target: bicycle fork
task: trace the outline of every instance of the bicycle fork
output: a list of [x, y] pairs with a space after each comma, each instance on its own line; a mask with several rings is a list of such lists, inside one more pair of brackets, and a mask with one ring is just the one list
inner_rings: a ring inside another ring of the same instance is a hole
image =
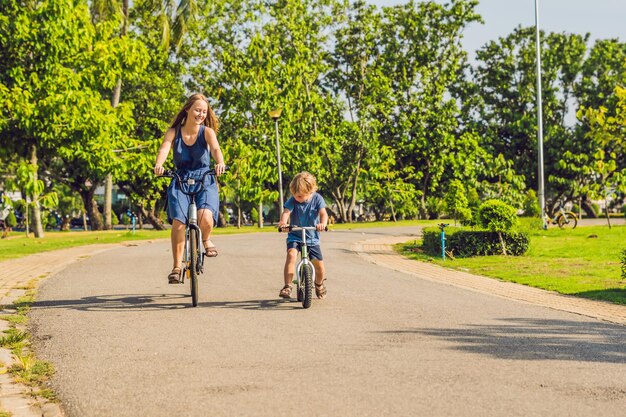
[[297, 284], [297, 288], [300, 288], [303, 284], [301, 280], [301, 274], [302, 268], [306, 265], [311, 269], [313, 282], [315, 282], [315, 269], [311, 261], [310, 260], [305, 258], [306, 259], [301, 259], [299, 263], [297, 265], [295, 273], [296, 277], [295, 283]]
[[203, 265], [204, 251], [202, 245], [202, 232], [197, 222], [197, 208], [195, 203], [191, 202], [189, 206], [188, 215], [188, 223], [186, 233], [184, 256], [183, 258], [185, 263], [189, 264], [191, 250], [190, 245], [190, 234], [191, 230], [196, 230], [198, 238], [196, 243], [198, 247], [197, 249], [198, 257], [197, 268], [199, 273], [203, 272]]

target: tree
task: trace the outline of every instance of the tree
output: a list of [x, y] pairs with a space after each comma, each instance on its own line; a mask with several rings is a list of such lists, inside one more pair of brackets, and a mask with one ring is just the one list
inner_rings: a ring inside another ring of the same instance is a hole
[[511, 230], [516, 225], [518, 221], [515, 208], [499, 200], [487, 200], [479, 207], [478, 217], [481, 225], [488, 230], [497, 233], [502, 247], [502, 254], [507, 256], [506, 245], [502, 233]]
[[463, 221], [469, 216], [471, 216], [471, 213], [468, 208], [468, 200], [466, 196], [466, 190], [463, 184], [460, 180], [453, 180], [448, 185], [448, 189], [446, 193], [445, 200], [448, 214], [453, 216], [455, 224], [457, 224], [457, 219]]
[[206, 91], [208, 96], [216, 98], [215, 108], [221, 120], [220, 142], [224, 149], [240, 146], [239, 141], [263, 151], [254, 157], [261, 166], [272, 167], [267, 179], [262, 171], [250, 171], [247, 178], [228, 176], [224, 189], [241, 189], [241, 181], [270, 186], [274, 191], [277, 183], [277, 163], [273, 147], [259, 146], [261, 138], [274, 136], [274, 123], [267, 113], [278, 107], [283, 108], [279, 121], [282, 165], [285, 179], [297, 172], [306, 169], [322, 176], [325, 169], [320, 158], [315, 157], [320, 141], [325, 140], [320, 121], [327, 102], [319, 87], [320, 78], [327, 68], [323, 46], [327, 39], [329, 26], [333, 23], [329, 8], [336, 2], [323, 0], [282, 0], [266, 4], [244, 1], [208, 3], [201, 11], [203, 18], [198, 20], [197, 30], [190, 31], [189, 46], [184, 49], [197, 58], [191, 66], [189, 88], [200, 91]]
[[[192, 0], [183, 0], [179, 2], [166, 2], [151, 0], [133, 2], [134, 9], [133, 13], [134, 17], [138, 16], [151, 22], [156, 22], [159, 30], [160, 40], [156, 56], [161, 52], [175, 51], [181, 44], [189, 26], [196, 19], [197, 9], [196, 2]], [[95, 24], [112, 20], [119, 22], [119, 33], [112, 33], [111, 36], [118, 37], [122, 43], [127, 39], [130, 25], [131, 12], [129, 0], [96, 0], [91, 2], [91, 12], [92, 20]], [[114, 109], [120, 104], [123, 81], [127, 82], [135, 76], [128, 69], [126, 63], [122, 58], [112, 65], [117, 69], [117, 78], [111, 96], [111, 104]], [[104, 220], [106, 229], [111, 229], [111, 195], [113, 179], [112, 173], [107, 173], [105, 183]], [[150, 221], [159, 229], [160, 225], [153, 212], [146, 213], [142, 205], [142, 213], [147, 214]], [[133, 26], [146, 28], [150, 26], [135, 21]], [[109, 41], [117, 42], [116, 38]], [[168, 61], [166, 55], [164, 61]]]
[[[444, 7], [433, 2], [421, 3], [411, 1], [405, 5], [384, 9], [381, 44], [382, 71], [392, 80], [390, 91], [393, 106], [387, 111], [388, 116], [381, 123], [381, 144], [397, 148], [397, 169], [409, 174], [404, 180], [413, 184], [420, 193], [420, 215], [426, 218], [426, 199], [432, 193], [442, 193], [442, 184], [448, 172], [465, 172], [456, 168], [455, 164], [470, 164], [473, 158], [455, 158], [456, 153], [475, 155], [478, 142], [473, 132], [460, 133], [460, 109], [452, 95], [455, 84], [461, 81], [460, 75], [465, 65], [466, 55], [461, 46], [461, 33], [466, 25], [481, 18], [474, 12], [477, 1], [453, 1]], [[405, 169], [413, 166], [413, 170]]]
[[[590, 128], [587, 137], [597, 145], [598, 149], [593, 155], [593, 176], [595, 180], [590, 186], [590, 190], [596, 198], [604, 198], [613, 191], [626, 192], [626, 88], [617, 86], [614, 91], [615, 100], [610, 100], [616, 105], [610, 110], [603, 106], [597, 109], [583, 107], [579, 112], [581, 119], [587, 123]], [[610, 220], [607, 207], [606, 217], [610, 227]]]

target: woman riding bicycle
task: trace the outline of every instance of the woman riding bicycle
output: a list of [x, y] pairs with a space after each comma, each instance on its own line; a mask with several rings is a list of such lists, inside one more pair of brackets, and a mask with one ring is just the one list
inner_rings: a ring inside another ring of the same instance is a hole
[[[214, 176], [204, 174], [211, 169], [211, 156], [216, 163], [214, 168], [217, 177], [225, 172], [224, 159], [216, 136], [218, 129], [218, 121], [205, 96], [201, 94], [193, 94], [178, 113], [166, 133], [156, 159], [154, 170], [155, 175], [162, 175], [164, 171], [163, 166], [172, 148], [175, 167], [179, 176], [184, 179], [191, 178], [198, 180], [204, 179], [204, 188], [197, 196], [198, 220], [204, 239], [205, 256], [213, 257], [219, 253], [209, 237], [216, 221], [219, 208], [219, 198], [217, 184]], [[189, 197], [179, 189], [175, 179], [173, 179], [168, 189], [168, 221], [172, 224], [171, 239], [173, 259], [173, 268], [168, 277], [168, 283], [180, 283], [181, 268], [185, 239], [185, 232], [189, 202]]]

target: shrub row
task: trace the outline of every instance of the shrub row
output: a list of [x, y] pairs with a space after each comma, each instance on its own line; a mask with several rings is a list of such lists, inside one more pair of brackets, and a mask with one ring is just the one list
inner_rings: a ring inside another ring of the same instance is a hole
[[[447, 251], [451, 251], [455, 257], [470, 257], [475, 256], [498, 255], [502, 254], [502, 247], [497, 233], [488, 231], [459, 229], [460, 228], [448, 228], [445, 233], [446, 239], [445, 247]], [[522, 255], [528, 250], [529, 244], [529, 237], [527, 233], [510, 231], [501, 233], [507, 249], [507, 254], [517, 256]], [[441, 232], [439, 228], [425, 228], [423, 231], [423, 248], [424, 252], [432, 256], [441, 256]]]

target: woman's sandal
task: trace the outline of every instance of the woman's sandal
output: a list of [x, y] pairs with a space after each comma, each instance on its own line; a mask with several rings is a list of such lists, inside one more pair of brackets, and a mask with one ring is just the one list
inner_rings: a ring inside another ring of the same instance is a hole
[[324, 284], [324, 282], [322, 282], [322, 283], [318, 285], [319, 284], [315, 283], [315, 290], [317, 298], [321, 299], [325, 298], [326, 294], [327, 294], [327, 290]]
[[285, 285], [281, 290], [279, 294], [280, 297], [283, 298], [291, 298], [292, 286], [290, 285]]
[[168, 276], [168, 283], [171, 284], [178, 284], [181, 282], [180, 277], [181, 279], [182, 269], [179, 267], [174, 267], [171, 272]]
[[205, 256], [208, 257], [216, 257], [218, 254], [216, 247], [214, 246], [209, 247], [208, 244], [208, 240], [204, 241], [203, 242], [203, 243], [205, 251]]

